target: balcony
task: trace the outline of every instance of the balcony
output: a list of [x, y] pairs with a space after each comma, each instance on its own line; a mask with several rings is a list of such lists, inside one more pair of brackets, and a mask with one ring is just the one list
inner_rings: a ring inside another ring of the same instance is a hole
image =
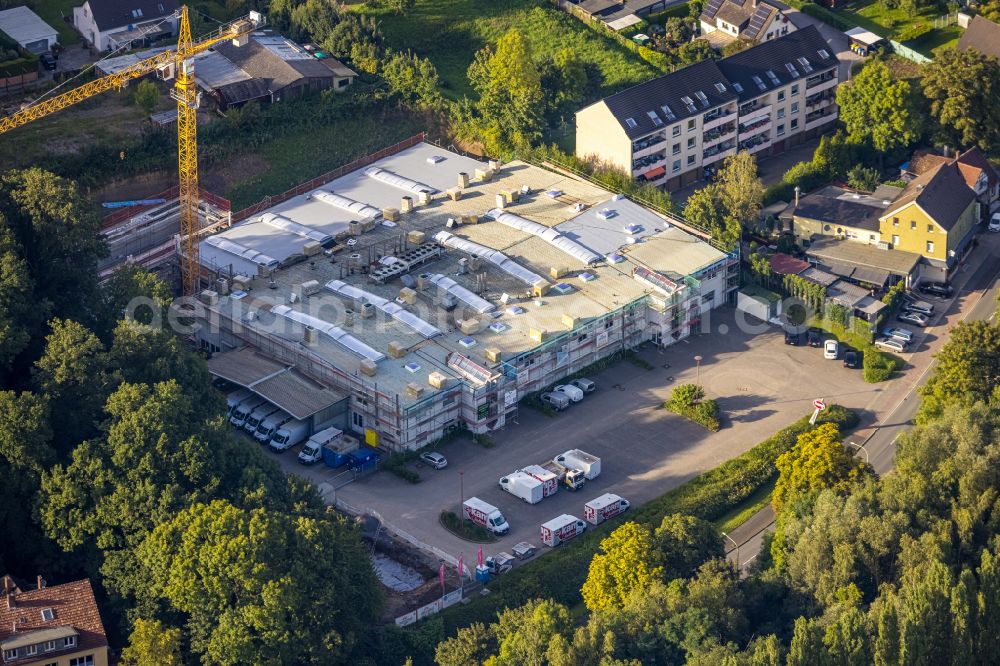
[[633, 141], [632, 146], [633, 157], [638, 157], [642, 154], [647, 154], [655, 147], [665, 142], [667, 137], [661, 132], [636, 141]]
[[731, 141], [725, 144], [708, 149], [703, 153], [702, 166], [708, 166], [737, 153], [735, 143]]
[[661, 164], [666, 161], [666, 156], [664, 152], [649, 155], [633, 161], [633, 175], [637, 175], [642, 172], [646, 171], [650, 168], [656, 165]]
[[772, 124], [770, 117], [761, 118], [749, 123], [741, 123], [739, 129], [739, 133], [742, 138], [750, 135], [754, 135], [770, 131]]
[[704, 115], [702, 121], [702, 127], [705, 132], [715, 128], [731, 119], [735, 112], [733, 108], [723, 108]]
[[834, 107], [827, 106], [806, 115], [806, 121], [804, 127], [807, 130], [820, 126], [833, 120], [838, 117], [838, 110]]
[[771, 138], [768, 130], [767, 131], [739, 141], [739, 150], [745, 150], [751, 154], [764, 149], [771, 145]]
[[767, 115], [769, 118], [772, 107], [770, 104], [753, 104], [748, 106], [747, 104], [748, 110], [744, 111], [741, 107], [739, 120], [741, 124], [748, 124]]
[[719, 128], [704, 133], [703, 138], [703, 148], [708, 148], [724, 141], [732, 136], [736, 130], [736, 122], [732, 122]]
[[810, 108], [826, 106], [835, 101], [835, 91], [831, 90], [827, 90], [807, 97], [805, 102], [806, 108]]
[[836, 87], [838, 82], [835, 70], [831, 70], [820, 75], [807, 79], [806, 85], [806, 89], [812, 93], [816, 93]]

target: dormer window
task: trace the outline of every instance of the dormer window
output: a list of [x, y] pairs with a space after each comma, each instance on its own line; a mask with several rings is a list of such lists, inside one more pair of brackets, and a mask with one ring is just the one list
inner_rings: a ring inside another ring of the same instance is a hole
[[16, 660], [18, 656], [18, 649], [13, 649], [11, 650], [4, 650], [4, 659], [11, 661]]
[[74, 636], [67, 636], [64, 641], [65, 647], [75, 647], [77, 644], [77, 638], [74, 634]]
[[45, 608], [41, 610], [41, 616], [43, 621], [48, 622], [54, 620], [54, 614], [52, 608]]

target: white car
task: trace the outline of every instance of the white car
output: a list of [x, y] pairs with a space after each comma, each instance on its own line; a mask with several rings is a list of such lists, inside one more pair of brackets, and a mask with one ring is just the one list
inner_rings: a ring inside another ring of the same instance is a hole
[[432, 451], [421, 453], [419, 457], [420, 460], [434, 469], [438, 470], [443, 469], [448, 466], [448, 461], [442, 454]]
[[562, 393], [568, 397], [572, 402], [577, 403], [583, 400], [584, 394], [583, 390], [572, 384], [565, 385], [558, 385], [554, 387], [553, 391]]
[[1000, 232], [1000, 210], [992, 215], [988, 225], [988, 232]]
[[835, 340], [826, 340], [824, 344], [824, 359], [835, 360], [839, 357], [839, 343]]

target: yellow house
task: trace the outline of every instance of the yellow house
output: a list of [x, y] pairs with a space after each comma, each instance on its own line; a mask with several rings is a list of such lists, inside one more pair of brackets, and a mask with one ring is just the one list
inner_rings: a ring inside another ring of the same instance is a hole
[[921, 255], [932, 266], [947, 270], [955, 264], [970, 241], [975, 224], [979, 218], [978, 203], [957, 166], [952, 164], [942, 164], [912, 180], [879, 218], [880, 238], [894, 248]]

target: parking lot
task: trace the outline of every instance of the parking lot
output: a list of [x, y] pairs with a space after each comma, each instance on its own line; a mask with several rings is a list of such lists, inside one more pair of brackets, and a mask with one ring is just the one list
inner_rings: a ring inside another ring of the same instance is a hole
[[[463, 551], [469, 559], [477, 547], [443, 529], [437, 520], [441, 510], [459, 511], [461, 498], [476, 496], [498, 507], [511, 525], [511, 533], [484, 549], [487, 553], [507, 550], [521, 540], [539, 544], [539, 525], [565, 512], [582, 518], [584, 502], [611, 491], [637, 504], [645, 503], [696, 475], [743, 452], [811, 410], [812, 400], [819, 397], [862, 411], [871, 409], [886, 385], [865, 384], [860, 370], [845, 369], [840, 361], [824, 360], [823, 349], [786, 346], [781, 330], [757, 323], [759, 333], [744, 332], [735, 320], [739, 314], [728, 308], [711, 312], [710, 331], [660, 351], [651, 347], [640, 351], [640, 357], [654, 366], [650, 371], [624, 360], [593, 376], [599, 387], [581, 402], [552, 418], [522, 404], [517, 423], [490, 435], [494, 447], [485, 448], [466, 439], [449, 442], [439, 450], [449, 459], [448, 468], [437, 471], [413, 462], [423, 481], [413, 485], [385, 471], [360, 479], [333, 492], [328, 483], [341, 471], [319, 465], [307, 469], [296, 463], [293, 451], [279, 457], [285, 469], [326, 485], [326, 499], [357, 512], [376, 513], [397, 530], [455, 557]], [[531, 506], [498, 488], [498, 478], [529, 464], [540, 463], [575, 447], [602, 458], [602, 474], [576, 493], [564, 490]], [[716, 398], [725, 416], [723, 429], [714, 434], [661, 408], [674, 385], [698, 379], [710, 397]], [[701, 356], [700, 369], [695, 367], [694, 356]]]

